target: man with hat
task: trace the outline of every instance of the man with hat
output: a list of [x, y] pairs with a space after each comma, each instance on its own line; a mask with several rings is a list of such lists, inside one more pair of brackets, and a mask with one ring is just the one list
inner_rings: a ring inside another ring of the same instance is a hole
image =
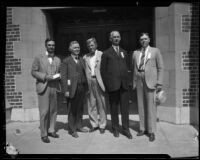
[[156, 102], [155, 95], [162, 90], [163, 80], [163, 75], [164, 69], [162, 56], [159, 49], [149, 46], [150, 39], [148, 33], [141, 33], [140, 38], [141, 49], [134, 51], [132, 59], [133, 65], [133, 89], [135, 89], [136, 87], [137, 92], [138, 108], [140, 123], [140, 130], [137, 135], [137, 136], [141, 136], [147, 134], [151, 142], [155, 140], [156, 124], [156, 118], [157, 120], [156, 111]]

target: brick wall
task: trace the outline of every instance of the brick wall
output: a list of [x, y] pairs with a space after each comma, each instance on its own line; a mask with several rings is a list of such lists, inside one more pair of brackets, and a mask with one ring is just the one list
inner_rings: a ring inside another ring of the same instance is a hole
[[189, 88], [186, 88], [182, 90], [183, 102], [183, 107], [193, 107], [197, 104], [196, 102], [198, 98], [199, 88], [199, 2], [192, 3], [189, 9], [189, 14], [187, 15], [182, 15], [182, 32], [189, 32], [190, 34], [190, 50], [182, 53], [182, 67], [183, 71], [189, 71], [190, 76], [190, 80], [189, 81], [190, 85]]
[[182, 32], [190, 32], [191, 26], [191, 15], [182, 15], [181, 19], [182, 18], [181, 22], [182, 20], [182, 25], [181, 23], [182, 28], [181, 26]]
[[21, 59], [19, 58], [15, 58], [14, 45], [15, 43], [20, 41], [20, 26], [16, 24], [13, 24], [12, 21], [13, 12], [12, 8], [7, 8], [6, 36], [6, 50], [5, 73], [5, 90], [6, 98], [9, 103], [11, 107], [18, 108], [22, 108], [22, 92], [20, 92], [16, 91], [15, 76], [17, 75], [21, 75]]

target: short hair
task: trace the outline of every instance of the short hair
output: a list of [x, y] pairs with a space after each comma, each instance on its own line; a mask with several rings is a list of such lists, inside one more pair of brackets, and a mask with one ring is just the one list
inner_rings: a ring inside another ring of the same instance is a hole
[[69, 47], [68, 49], [71, 53], [71, 48], [73, 44], [79, 44], [78, 41], [72, 41], [69, 43]]
[[115, 30], [115, 31], [111, 31], [110, 33], [110, 37], [109, 38], [111, 39], [113, 35], [114, 32], [115, 32], [119, 33], [120, 36], [120, 34], [119, 31]]
[[93, 37], [89, 38], [86, 42], [87, 46], [88, 45], [92, 42], [94, 42], [97, 47], [97, 42], [95, 38]]
[[45, 47], [49, 41], [51, 41], [56, 42], [51, 38], [47, 38], [45, 41]]
[[140, 33], [139, 38], [139, 40], [141, 36], [142, 37], [144, 35], [148, 36], [148, 38], [150, 38], [149, 33], [145, 32], [141, 32], [143, 33]]

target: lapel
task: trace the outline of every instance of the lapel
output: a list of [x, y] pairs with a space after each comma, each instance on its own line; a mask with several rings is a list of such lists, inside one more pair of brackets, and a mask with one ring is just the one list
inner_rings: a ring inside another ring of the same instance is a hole
[[[117, 58], [119, 58], [119, 57], [113, 47], [111, 45], [110, 49], [110, 53]], [[120, 53], [120, 48], [119, 51]]]
[[122, 49], [121, 48], [120, 46], [119, 49], [120, 58], [124, 59], [125, 57], [125, 55]]
[[91, 71], [90, 57], [89, 54], [87, 55], [86, 56], [86, 64]]
[[[145, 52], [147, 52], [145, 56], [144, 64], [148, 63], [147, 62], [151, 57], [151, 47], [149, 46], [147, 51]], [[139, 67], [140, 62], [141, 60], [142, 52], [142, 48], [136, 52], [138, 52], [137, 56], [136, 54], [137, 62], [137, 66]]]
[[148, 63], [147, 62], [151, 57], [151, 47], [149, 45], [145, 59], [144, 64]]
[[[100, 55], [97, 49], [97, 52], [94, 54], [96, 54], [95, 61], [95, 67], [96, 69], [98, 62], [99, 64], [100, 59]], [[90, 58], [89, 53], [86, 57], [86, 63], [89, 69], [91, 70]]]
[[137, 66], [139, 69], [140, 59], [141, 61], [141, 57], [142, 53], [141, 50], [142, 49], [136, 51], [136, 58]]
[[45, 67], [46, 72], [48, 70], [48, 66], [50, 66], [50, 64], [48, 60], [48, 56], [44, 54], [42, 54], [42, 61]]
[[84, 63], [82, 57], [79, 57], [79, 63], [81, 66], [81, 67], [85, 68]]
[[76, 63], [71, 55], [70, 54], [69, 61], [69, 62], [72, 66], [76, 66]]
[[95, 63], [95, 67], [96, 69], [98, 62], [99, 64], [100, 58], [100, 54], [98, 50], [97, 49], [96, 56]]

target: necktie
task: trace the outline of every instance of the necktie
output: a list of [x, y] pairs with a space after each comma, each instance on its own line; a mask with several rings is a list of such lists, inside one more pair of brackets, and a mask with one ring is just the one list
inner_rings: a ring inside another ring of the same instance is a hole
[[77, 60], [80, 58], [77, 56], [74, 58]]
[[119, 52], [119, 48], [117, 47], [116, 46], [116, 51], [118, 56], [120, 56]]
[[143, 49], [141, 59], [139, 67], [140, 70], [144, 64], [145, 53], [145, 49], [144, 51]]

